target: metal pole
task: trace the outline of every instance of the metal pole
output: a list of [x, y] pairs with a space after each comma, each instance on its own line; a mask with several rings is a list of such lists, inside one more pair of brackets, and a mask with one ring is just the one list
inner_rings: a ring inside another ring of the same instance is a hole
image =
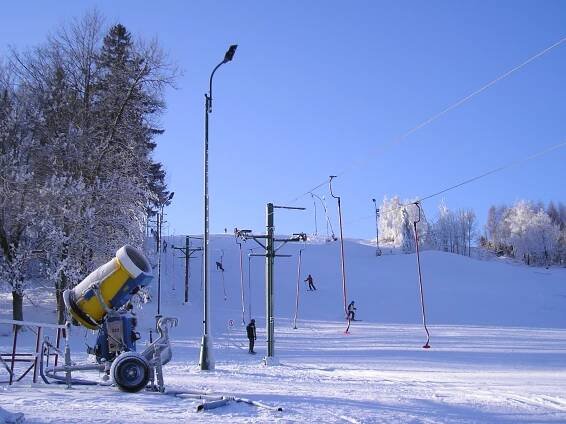
[[249, 321], [251, 321], [252, 313], [252, 305], [251, 284], [251, 254], [253, 250], [254, 249], [249, 249], [248, 258], [248, 313]]
[[209, 326], [209, 309], [210, 305], [209, 292], [209, 268], [208, 264], [209, 258], [209, 204], [208, 181], [208, 134], [209, 118], [211, 98], [205, 93], [205, 128], [204, 151], [204, 228], [203, 251], [203, 277], [204, 281], [203, 312], [203, 332], [201, 345], [199, 365], [201, 370], [214, 370], [214, 362], [212, 358], [212, 341], [210, 337]]
[[345, 270], [345, 257], [344, 252], [343, 229], [342, 220], [341, 203], [341, 199], [339, 196], [335, 196], [332, 191], [332, 180], [336, 176], [330, 176], [329, 186], [332, 197], [336, 198], [338, 203], [339, 221], [340, 230], [341, 264], [342, 281], [343, 291], [343, 297], [345, 317], [348, 318], [347, 303], [346, 277]]
[[65, 330], [63, 329], [59, 328], [57, 329], [56, 340], [56, 348], [57, 348], [54, 361], [54, 364], [55, 368], [58, 364], [59, 352], [61, 336], [62, 332], [64, 337]]
[[19, 329], [20, 325], [14, 325], [13, 328], [14, 333], [13, 338], [12, 350], [11, 359], [10, 370], [9, 385], [12, 385], [13, 381], [14, 369], [16, 353], [17, 340], [18, 336]]
[[157, 260], [158, 262], [157, 266], [158, 270], [157, 292], [157, 305], [156, 326], [158, 321], [161, 316], [160, 310], [161, 298], [161, 240], [161, 233], [163, 218], [163, 204], [161, 210], [158, 214], [157, 219], [158, 223], [157, 228], [157, 235], [158, 241], [157, 239], [158, 256]]
[[267, 352], [266, 363], [270, 358], [274, 358], [274, 322], [273, 299], [273, 282], [274, 250], [274, 217], [273, 204], [268, 202], [266, 209], [266, 230], [267, 234], [266, 253], [266, 319], [267, 341]]
[[379, 246], [379, 215], [380, 211], [377, 207], [376, 199], [372, 199], [372, 200], [374, 204], [375, 215], [376, 225], [376, 256], [380, 256], [381, 252]]
[[189, 263], [190, 257], [189, 253], [190, 245], [190, 240], [189, 236], [186, 236], [185, 245], [185, 275], [184, 284], [185, 282], [184, 289], [184, 302], [188, 304], [189, 282]]
[[302, 253], [303, 249], [300, 249], [299, 252], [298, 264], [297, 269], [297, 274], [296, 295], [296, 301], [294, 318], [293, 323], [293, 328], [297, 330], [297, 326], [296, 324], [298, 312], [299, 302], [300, 285], [301, 271], [301, 265]]
[[239, 245], [240, 263], [240, 278], [241, 294], [242, 316], [242, 324], [245, 325], [245, 305], [244, 292], [243, 271], [243, 261], [242, 248], [242, 244], [239, 242], [236, 243]]
[[72, 380], [71, 369], [72, 363], [71, 358], [69, 338], [70, 336], [70, 325], [72, 324], [68, 320], [65, 325], [65, 341], [64, 356], [65, 374], [65, 378], [67, 389], [71, 389]]
[[36, 343], [36, 347], [34, 363], [33, 383], [36, 383], [39, 370], [39, 362], [41, 359], [41, 355], [43, 354], [41, 350], [42, 328], [43, 327], [39, 326], [37, 328]]
[[209, 91], [205, 96], [205, 126], [204, 149], [204, 217], [203, 252], [203, 275], [204, 285], [203, 308], [203, 332], [199, 360], [200, 370], [212, 370], [215, 368], [212, 353], [212, 337], [210, 329], [210, 304], [209, 281], [209, 197], [208, 182], [209, 172], [208, 161], [209, 139], [208, 133], [209, 127], [209, 115], [212, 111], [212, 86], [214, 74], [220, 66], [232, 60], [238, 45], [232, 45], [227, 51], [223, 60], [213, 70], [210, 76], [209, 83]]
[[418, 239], [417, 224], [421, 219], [421, 208], [419, 203], [415, 202], [419, 212], [418, 221], [413, 221], [416, 248], [416, 252], [417, 260], [419, 281], [420, 295], [422, 314], [423, 324], [427, 337], [426, 344], [422, 347], [426, 349], [431, 348], [429, 343], [430, 339], [430, 335], [429, 331], [427, 327], [426, 319], [426, 315], [424, 301], [424, 297], [422, 281], [422, 277], [420, 261], [419, 241]]
[[313, 201], [314, 209], [315, 232], [315, 236], [318, 235], [317, 224], [317, 213], [316, 202], [314, 198], [314, 196], [311, 192], [311, 197]]

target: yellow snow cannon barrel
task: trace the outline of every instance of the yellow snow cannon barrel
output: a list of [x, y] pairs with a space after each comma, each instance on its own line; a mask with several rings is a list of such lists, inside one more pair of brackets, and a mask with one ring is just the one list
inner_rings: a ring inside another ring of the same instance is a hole
[[63, 295], [65, 304], [72, 317], [85, 327], [89, 329], [96, 329], [102, 322], [108, 310], [117, 309], [127, 303], [140, 288], [149, 284], [153, 276], [150, 263], [139, 250], [129, 245], [125, 245], [116, 252], [116, 257], [98, 268], [72, 289], [66, 290]]

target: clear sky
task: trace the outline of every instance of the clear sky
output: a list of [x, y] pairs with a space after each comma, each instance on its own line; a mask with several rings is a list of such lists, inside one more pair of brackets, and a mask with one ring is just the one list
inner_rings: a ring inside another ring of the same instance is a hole
[[[566, 42], [439, 119], [392, 145], [392, 140], [547, 47], [566, 36], [566, 1], [321, 1], [62, 1], [7, 1], [1, 6], [0, 51], [4, 55], [9, 44], [21, 49], [41, 43], [47, 34], [59, 25], [96, 7], [110, 24], [121, 22], [137, 37], [157, 37], [172, 59], [184, 70], [177, 89], [167, 91], [168, 110], [162, 120], [166, 133], [159, 138], [157, 156], [167, 168], [169, 188], [175, 192], [174, 203], [167, 209], [170, 234], [202, 233], [204, 95], [210, 73], [230, 44], [240, 44], [233, 62], [221, 67], [214, 79], [214, 107], [210, 123], [210, 172], [211, 232], [217, 233], [237, 227], [264, 231], [266, 203], [286, 204], [333, 174], [348, 170], [335, 180], [334, 191], [342, 196], [346, 236], [371, 238], [375, 232], [372, 200], [397, 194], [403, 198], [420, 197], [566, 140]], [[443, 195], [450, 208], [474, 208], [483, 225], [490, 204], [511, 203], [519, 199], [566, 201], [566, 147], [518, 167], [512, 168]], [[309, 208], [304, 212], [279, 211], [275, 215], [277, 232], [314, 232], [313, 202], [308, 194], [293, 204]], [[336, 204], [330, 201], [327, 185], [315, 192], [326, 199], [336, 228]], [[423, 203], [428, 215], [434, 216], [440, 197]], [[324, 218], [318, 206], [319, 233]]]

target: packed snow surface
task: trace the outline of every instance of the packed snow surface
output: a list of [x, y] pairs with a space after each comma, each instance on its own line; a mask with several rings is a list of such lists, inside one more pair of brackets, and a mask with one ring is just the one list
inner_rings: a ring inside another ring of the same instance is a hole
[[[239, 249], [232, 237], [215, 236], [211, 244], [211, 272], [215, 371], [202, 372], [197, 368], [202, 323], [201, 260], [190, 260], [189, 304], [183, 304], [184, 261], [172, 246], [184, 246], [184, 237], [170, 237], [162, 263], [162, 314], [180, 318], [179, 326], [171, 330], [174, 359], [164, 368], [167, 391], [199, 392], [240, 397], [283, 408], [282, 413], [237, 402], [214, 410], [197, 413], [195, 408], [202, 401], [146, 392], [127, 394], [105, 386], [64, 388], [56, 385], [32, 384], [28, 378], [10, 387], [0, 385], [0, 407], [12, 413], [24, 413], [27, 423], [94, 423], [247, 422], [291, 422], [362, 423], [391, 422], [437, 423], [504, 422], [566, 422], [566, 313], [566, 269], [533, 268], [500, 259], [482, 260], [427, 250], [421, 254], [426, 311], [431, 335], [431, 349], [422, 349], [426, 336], [422, 324], [415, 256], [384, 249], [384, 255], [376, 258], [373, 246], [355, 241], [346, 242], [347, 301], [356, 300], [357, 320], [346, 335], [338, 243], [313, 243], [284, 246], [279, 252], [294, 255], [289, 258], [277, 258], [275, 275], [276, 353], [280, 365], [262, 366], [265, 351], [264, 260], [260, 257], [248, 257], [249, 249], [258, 254], [262, 250], [250, 240], [243, 245], [244, 320], [254, 317], [258, 325], [257, 356], [248, 354], [242, 315]], [[55, 322], [53, 299], [44, 296], [45, 289], [30, 290], [25, 311], [27, 320]], [[77, 327], [72, 330], [73, 361], [88, 361], [83, 343], [93, 343], [93, 333]], [[153, 301], [138, 311], [143, 344], [154, 321], [157, 280], [153, 284]], [[297, 255], [303, 249], [297, 329], [293, 329], [297, 281]], [[30, 329], [23, 333], [18, 344], [20, 351], [33, 351], [34, 335]], [[3, 353], [10, 350], [11, 338], [9, 326], [0, 326], [0, 346]], [[10, 318], [11, 310], [7, 293], [0, 299], [0, 318]], [[317, 291], [306, 291], [305, 277], [311, 272]], [[216, 269], [215, 261], [221, 262], [225, 272]], [[8, 377], [0, 366], [0, 380]]]

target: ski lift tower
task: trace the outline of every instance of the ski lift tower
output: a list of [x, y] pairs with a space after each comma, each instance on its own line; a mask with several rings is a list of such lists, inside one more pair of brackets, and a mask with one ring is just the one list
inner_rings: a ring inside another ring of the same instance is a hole
[[[265, 256], [266, 260], [266, 272], [265, 276], [266, 292], [266, 323], [267, 345], [267, 354], [263, 361], [265, 365], [277, 365], [278, 362], [275, 356], [274, 327], [274, 269], [275, 257], [290, 257], [291, 255], [276, 254], [280, 248], [289, 242], [293, 242], [306, 241], [307, 237], [305, 233], [296, 233], [287, 238], [276, 238], [274, 234], [274, 209], [305, 210], [305, 208], [299, 207], [277, 206], [269, 202], [266, 206], [266, 235], [254, 235], [251, 230], [239, 230], [235, 228], [235, 236], [243, 240], [252, 239], [264, 249], [265, 254], [251, 254], [251, 256]], [[277, 247], [274, 243], [280, 243]]]

